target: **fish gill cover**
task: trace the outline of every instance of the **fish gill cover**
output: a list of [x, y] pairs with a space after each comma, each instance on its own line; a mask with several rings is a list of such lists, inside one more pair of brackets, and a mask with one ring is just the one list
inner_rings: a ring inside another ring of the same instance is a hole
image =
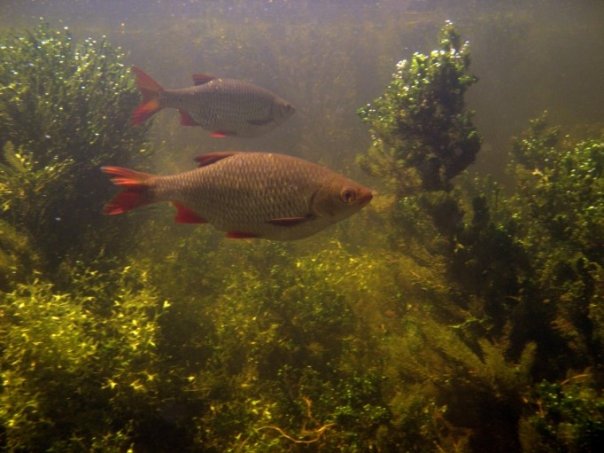
[[171, 225], [151, 216], [117, 224], [96, 215], [111, 188], [98, 172], [98, 164], [150, 166], [146, 130], [129, 127], [129, 116], [137, 101], [133, 79], [117, 51], [105, 41], [76, 43], [68, 33], [41, 26], [25, 35], [7, 34], [0, 41], [0, 137], [3, 150], [0, 171], [0, 443], [7, 451], [464, 451], [596, 451], [603, 439], [602, 357], [604, 314], [602, 303], [602, 241], [604, 143], [600, 135], [578, 140], [549, 125], [547, 116], [538, 117], [514, 142], [509, 172], [514, 184], [505, 191], [490, 179], [465, 174], [481, 144], [464, 103], [465, 90], [476, 81], [469, 71], [469, 49], [449, 22], [442, 28], [438, 48], [399, 65], [383, 95], [361, 111], [370, 128], [372, 146], [360, 159], [363, 168], [383, 182], [384, 192], [375, 207], [355, 220], [301, 246], [272, 242], [225, 242], [203, 227], [177, 234]]

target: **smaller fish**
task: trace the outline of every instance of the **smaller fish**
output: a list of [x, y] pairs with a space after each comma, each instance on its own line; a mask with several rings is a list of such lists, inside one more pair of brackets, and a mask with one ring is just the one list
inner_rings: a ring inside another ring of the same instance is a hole
[[177, 89], [165, 89], [138, 67], [131, 67], [136, 77], [136, 82], [144, 100], [132, 113], [132, 124], [138, 125], [143, 123], [154, 114], [164, 108], [177, 108], [181, 116], [181, 124], [185, 126], [199, 126], [212, 132], [212, 136], [218, 138], [228, 136], [251, 137], [261, 135], [271, 130], [289, 118], [295, 111], [293, 106], [270, 91], [241, 80], [217, 78], [206, 74], [193, 74], [194, 86]]
[[372, 195], [371, 190], [325, 167], [295, 157], [273, 153], [251, 152], [214, 152], [197, 157], [199, 168], [174, 175], [157, 176], [118, 167], [102, 167], [102, 171], [110, 176], [112, 182], [124, 190], [104, 206], [103, 213], [110, 215], [121, 214], [143, 205], [164, 201], [171, 201], [177, 209], [175, 221], [179, 223], [209, 223], [232, 238], [265, 238], [277, 240], [291, 240], [307, 237], [354, 214], [370, 202]]

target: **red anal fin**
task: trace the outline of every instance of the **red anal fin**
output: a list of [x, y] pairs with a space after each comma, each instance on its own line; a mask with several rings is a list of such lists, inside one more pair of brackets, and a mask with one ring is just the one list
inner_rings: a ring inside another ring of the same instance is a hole
[[212, 75], [204, 73], [194, 73], [192, 77], [195, 85], [202, 85], [216, 79], [216, 77]]
[[174, 219], [176, 223], [199, 224], [207, 223], [207, 221], [193, 211], [181, 204], [177, 202], [173, 202], [173, 205], [176, 207], [177, 211]]
[[224, 138], [228, 136], [235, 136], [237, 135], [236, 132], [232, 131], [214, 131], [209, 135], [213, 138]]
[[180, 124], [184, 126], [199, 126], [199, 123], [198, 123], [193, 119], [189, 113], [183, 110], [179, 109], [180, 115]]
[[198, 164], [199, 167], [203, 167], [214, 163], [220, 160], [232, 156], [238, 152], [220, 151], [218, 152], [213, 152], [205, 154], [198, 156], [194, 159]]
[[248, 239], [260, 237], [257, 234], [245, 232], [235, 231], [231, 231], [226, 233], [226, 237], [228, 238], [239, 239]]
[[289, 227], [297, 225], [306, 221], [310, 220], [310, 217], [290, 217], [288, 218], [282, 218], [272, 219], [267, 222], [268, 223], [279, 226]]

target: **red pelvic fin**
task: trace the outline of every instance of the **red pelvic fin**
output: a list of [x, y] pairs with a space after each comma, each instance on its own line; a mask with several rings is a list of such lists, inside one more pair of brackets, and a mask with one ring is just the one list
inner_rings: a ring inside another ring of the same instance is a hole
[[205, 154], [198, 156], [194, 159], [198, 164], [199, 167], [203, 167], [211, 164], [216, 162], [220, 160], [231, 156], [238, 153], [237, 152], [221, 151], [213, 152]]
[[111, 182], [117, 186], [126, 188], [117, 195], [104, 206], [103, 213], [109, 215], [116, 215], [124, 213], [143, 205], [154, 202], [149, 193], [149, 181], [152, 175], [120, 167], [106, 166], [100, 168], [104, 173], [111, 176]]
[[215, 79], [216, 79], [216, 77], [212, 75], [204, 73], [194, 73], [192, 77], [195, 85], [201, 85], [209, 82]]
[[247, 239], [260, 237], [257, 234], [244, 232], [236, 231], [231, 231], [226, 233], [226, 237], [228, 238], [239, 239]]
[[137, 125], [141, 124], [162, 108], [159, 103], [159, 97], [163, 89], [158, 83], [149, 76], [140, 68], [133, 66], [132, 71], [136, 77], [136, 83], [143, 97], [143, 101], [133, 112], [131, 121], [133, 125]]
[[198, 123], [191, 117], [189, 113], [183, 110], [179, 109], [180, 115], [180, 124], [184, 126], [199, 126], [199, 123]]
[[310, 220], [310, 217], [291, 217], [287, 218], [282, 218], [272, 219], [268, 221], [268, 223], [279, 226], [283, 226], [288, 227], [297, 225], [306, 221]]
[[176, 223], [180, 223], [197, 224], [207, 223], [207, 221], [193, 211], [181, 204], [177, 202], [173, 202], [173, 205], [176, 207], [177, 211], [174, 219]]

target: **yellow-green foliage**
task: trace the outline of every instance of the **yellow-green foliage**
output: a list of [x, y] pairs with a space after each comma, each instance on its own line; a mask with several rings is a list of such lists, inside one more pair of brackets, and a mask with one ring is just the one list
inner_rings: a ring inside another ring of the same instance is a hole
[[7, 222], [0, 219], [0, 291], [8, 291], [18, 282], [20, 282], [29, 277], [37, 266], [38, 262], [35, 251], [31, 247], [29, 238], [24, 234], [20, 233]]
[[4, 217], [11, 219], [11, 223], [20, 227], [27, 226], [31, 235], [42, 234], [47, 226], [42, 219], [49, 214], [45, 212], [49, 203], [44, 195], [50, 193], [61, 185], [75, 163], [73, 159], [69, 158], [40, 167], [36, 162], [33, 154], [24, 149], [16, 149], [12, 142], [8, 141], [4, 145], [3, 161], [0, 161], [0, 199], [2, 203], [0, 209]]
[[[192, 375], [189, 389], [210, 397], [210, 411], [202, 417], [208, 439], [219, 450], [234, 448], [246, 439], [246, 451], [263, 451], [270, 446], [284, 448], [296, 444], [284, 432], [296, 439], [312, 440], [322, 446], [337, 445], [343, 441], [338, 415], [348, 404], [334, 383], [347, 376], [374, 376], [376, 363], [368, 348], [375, 340], [370, 336], [361, 341], [365, 322], [359, 322], [363, 313], [371, 313], [373, 318], [382, 319], [385, 308], [374, 303], [381, 300], [387, 306], [395, 303], [396, 283], [386, 262], [371, 255], [352, 255], [332, 242], [330, 248], [316, 255], [293, 255], [286, 247], [276, 244], [232, 246], [244, 253], [230, 274], [224, 275], [221, 287], [212, 299], [204, 300], [204, 319], [212, 319], [211, 334], [205, 334], [206, 342], [210, 340], [211, 356], [203, 370]], [[377, 426], [386, 409], [382, 401], [375, 401], [375, 408], [366, 414], [353, 412], [346, 418], [350, 426], [360, 426], [355, 443], [364, 446]], [[273, 259], [266, 261], [254, 261], [258, 249]], [[312, 404], [312, 420], [304, 409], [306, 404]], [[378, 287], [381, 295], [392, 294], [391, 300], [377, 297]], [[359, 362], [365, 363], [366, 372], [358, 371]], [[180, 310], [175, 301], [173, 309]], [[362, 427], [369, 420], [377, 420]]]
[[[6, 431], [6, 446], [11, 449], [88, 449], [94, 444], [110, 443], [130, 428], [132, 421], [141, 416], [157, 394], [156, 364], [157, 318], [163, 307], [153, 293], [141, 287], [141, 274], [133, 275], [132, 269], [126, 268], [114, 272], [110, 279], [92, 273], [86, 277], [87, 287], [78, 289], [91, 295], [56, 292], [51, 284], [38, 280], [5, 294], [0, 309], [3, 335], [0, 344], [2, 352], [2, 391], [0, 395], [0, 418]], [[112, 420], [106, 418], [107, 410], [114, 413]], [[111, 293], [107, 300], [99, 295]], [[108, 283], [114, 286], [113, 291], [107, 288]], [[121, 446], [129, 444], [126, 438]], [[117, 414], [130, 414], [123, 418]]]

